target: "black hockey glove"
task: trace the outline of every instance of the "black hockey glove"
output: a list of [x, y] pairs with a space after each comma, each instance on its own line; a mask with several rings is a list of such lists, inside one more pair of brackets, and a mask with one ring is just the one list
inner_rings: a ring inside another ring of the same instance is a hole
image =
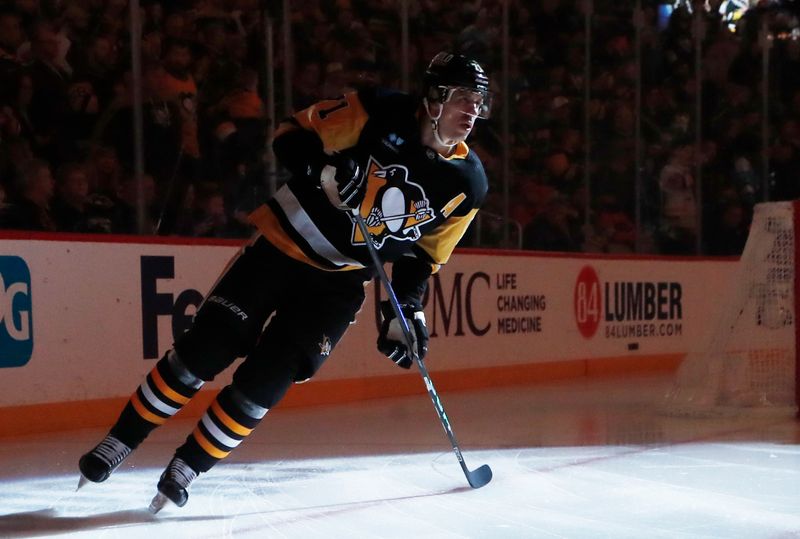
[[[381, 305], [382, 322], [377, 342], [377, 349], [402, 368], [409, 369], [413, 362], [412, 356], [408, 351], [400, 321], [396, 318], [390, 303], [382, 300]], [[421, 308], [406, 304], [401, 304], [401, 309], [409, 328], [412, 339], [412, 345], [420, 359], [424, 359], [428, 349], [429, 336], [425, 320], [424, 313]]]
[[337, 153], [330, 157], [328, 163], [323, 168], [320, 174], [320, 185], [331, 203], [336, 208], [347, 211], [357, 208], [364, 199], [366, 183], [363, 171], [356, 161], [345, 154]]

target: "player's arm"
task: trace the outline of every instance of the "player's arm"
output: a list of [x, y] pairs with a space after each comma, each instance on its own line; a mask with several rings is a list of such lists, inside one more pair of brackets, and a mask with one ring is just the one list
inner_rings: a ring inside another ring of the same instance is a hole
[[[446, 218], [444, 223], [418, 240], [412, 248], [410, 255], [402, 257], [392, 264], [392, 285], [411, 334], [412, 344], [419, 359], [424, 358], [427, 352], [429, 337], [422, 302], [430, 275], [448, 260], [455, 247], [469, 226], [486, 194], [486, 179], [481, 168], [477, 166], [473, 181], [465, 181], [466, 190], [451, 199], [440, 211]], [[387, 301], [381, 303], [382, 322], [377, 343], [379, 350], [402, 368], [411, 368], [412, 354], [407, 350], [401, 325]]]
[[430, 262], [433, 273], [437, 272], [443, 264], [447, 262], [455, 248], [468, 229], [479, 209], [473, 208], [466, 215], [453, 217], [449, 219], [430, 233], [426, 235], [416, 242], [416, 247], [424, 253]]
[[306, 176], [317, 179], [328, 157], [324, 152], [322, 141], [315, 132], [300, 127], [293, 117], [280, 123], [276, 131], [273, 143], [273, 150], [278, 161], [295, 177], [301, 177]]
[[421, 309], [422, 303], [422, 299], [426, 291], [428, 279], [433, 272], [433, 266], [428, 260], [419, 258], [415, 256], [404, 256], [396, 260], [392, 265], [392, 287], [400, 303], [412, 306], [417, 309]]
[[466, 169], [462, 179], [463, 191], [457, 194], [446, 203], [439, 211], [445, 218], [444, 222], [433, 230], [427, 233], [415, 243], [414, 248], [418, 258], [427, 258], [432, 265], [432, 271], [435, 272], [448, 261], [456, 246], [464, 235], [485, 199], [488, 189], [488, 182], [481, 162], [474, 156], [471, 160], [471, 167]]
[[281, 163], [294, 174], [307, 175], [309, 165], [316, 169], [317, 174], [329, 157], [335, 153], [355, 146], [359, 136], [368, 118], [367, 114], [356, 93], [348, 93], [338, 99], [321, 101], [297, 113], [280, 123], [276, 130], [273, 147], [276, 156]]
[[[392, 285], [411, 334], [413, 345], [421, 360], [427, 354], [429, 337], [422, 305], [422, 299], [426, 290], [429, 277], [447, 261], [477, 212], [477, 208], [471, 208], [465, 215], [452, 217], [433, 231], [419, 239], [412, 249], [412, 256], [403, 256], [392, 264]], [[377, 343], [378, 349], [400, 367], [409, 369], [413, 359], [407, 349], [400, 324], [387, 301], [381, 303], [382, 322]]]
[[363, 197], [364, 173], [354, 156], [346, 150], [355, 146], [368, 117], [357, 93], [349, 93], [337, 99], [321, 101], [299, 112], [280, 124], [276, 132], [273, 148], [277, 158], [295, 177], [308, 177], [314, 181], [319, 181], [331, 203], [338, 208], [347, 210], [357, 207]]
[[[392, 286], [411, 335], [412, 344], [418, 357], [423, 360], [427, 352], [429, 337], [424, 313], [422, 309], [422, 298], [427, 288], [427, 282], [432, 272], [432, 266], [428, 261], [412, 256], [403, 256], [392, 264]], [[407, 348], [401, 325], [388, 301], [382, 301], [381, 306], [382, 321], [377, 342], [377, 349], [402, 368], [409, 369], [412, 363], [412, 357]]]

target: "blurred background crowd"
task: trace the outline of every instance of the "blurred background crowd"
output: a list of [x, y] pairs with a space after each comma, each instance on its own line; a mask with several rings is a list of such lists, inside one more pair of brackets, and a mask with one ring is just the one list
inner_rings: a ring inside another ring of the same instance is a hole
[[[248, 0], [140, 0], [141, 47], [131, 51], [130, 9], [127, 0], [0, 0], [0, 229], [235, 238], [252, 234], [246, 215], [286, 179], [269, 152], [270, 125], [316, 101], [373, 83], [415, 92], [428, 61], [440, 50], [454, 50], [477, 58], [489, 72], [496, 95], [492, 119], [478, 125], [468, 144], [481, 156], [490, 180], [490, 193], [482, 214], [462, 241], [462, 246], [587, 252], [738, 255], [744, 246], [754, 203], [800, 197], [800, 27], [795, 2], [552, 0], [294, 0], [287, 2]], [[135, 174], [133, 95], [137, 79], [141, 81], [144, 173]], [[141, 64], [141, 78], [134, 77], [133, 57]], [[397, 46], [407, 28], [407, 49]]]

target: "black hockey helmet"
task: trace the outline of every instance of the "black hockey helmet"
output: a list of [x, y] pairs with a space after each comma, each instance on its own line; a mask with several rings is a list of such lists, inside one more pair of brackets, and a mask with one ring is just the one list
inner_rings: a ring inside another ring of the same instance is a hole
[[431, 61], [425, 72], [423, 80], [423, 96], [430, 102], [446, 103], [457, 89], [466, 89], [480, 94], [483, 98], [479, 117], [488, 118], [491, 106], [491, 95], [489, 89], [489, 79], [485, 72], [478, 62], [462, 55], [445, 52], [439, 52]]

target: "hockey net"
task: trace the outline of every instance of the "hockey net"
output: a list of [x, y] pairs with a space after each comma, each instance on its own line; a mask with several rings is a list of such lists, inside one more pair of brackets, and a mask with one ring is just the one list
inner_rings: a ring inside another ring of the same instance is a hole
[[775, 202], [756, 205], [749, 236], [730, 286], [730, 293], [719, 300], [717, 312], [701, 345], [688, 353], [677, 372], [674, 383], [666, 398], [664, 411], [671, 415], [703, 417], [738, 415], [747, 411], [771, 411], [777, 413], [797, 413], [799, 368], [796, 359], [798, 344], [797, 307], [795, 298], [799, 296], [795, 271], [798, 249], [797, 227], [799, 206], [797, 202]]

